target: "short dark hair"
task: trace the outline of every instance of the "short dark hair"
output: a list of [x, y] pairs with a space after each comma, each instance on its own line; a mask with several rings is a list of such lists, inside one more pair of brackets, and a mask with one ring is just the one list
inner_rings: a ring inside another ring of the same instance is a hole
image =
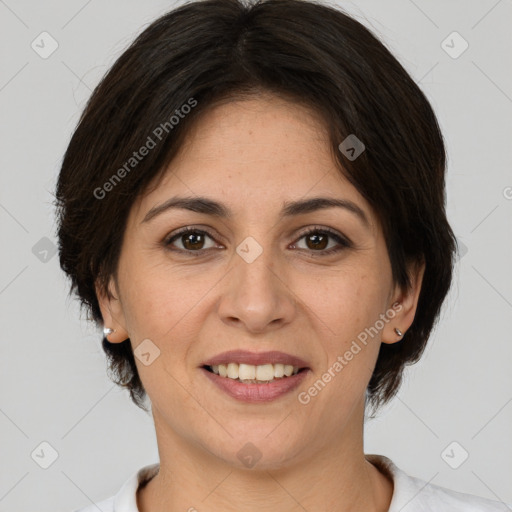
[[[209, 108], [221, 101], [232, 101], [268, 92], [310, 108], [321, 116], [329, 135], [332, 154], [342, 173], [372, 206], [383, 229], [395, 283], [406, 289], [411, 283], [407, 268], [408, 263], [426, 263], [415, 319], [399, 343], [382, 344], [366, 395], [374, 406], [382, 405], [397, 393], [405, 366], [419, 360], [451, 284], [457, 244], [445, 213], [445, 148], [441, 131], [428, 99], [394, 56], [366, 27], [338, 8], [308, 0], [201, 0], [185, 3], [151, 23], [122, 54], [94, 90], [82, 114], [65, 153], [56, 188], [60, 266], [71, 279], [70, 293], [76, 292], [90, 319], [103, 324], [95, 288], [96, 280], [109, 297], [108, 279], [116, 274], [129, 209], [154, 180], [161, 177], [193, 125]], [[129, 339], [114, 345], [103, 338], [103, 346], [116, 383], [129, 389], [132, 401], [142, 409], [146, 392], [139, 377]], [[366, 149], [355, 161], [339, 150], [338, 145], [352, 133], [364, 143]], [[156, 146], [142, 159], [130, 161], [131, 153], [149, 144], [150, 137]]]

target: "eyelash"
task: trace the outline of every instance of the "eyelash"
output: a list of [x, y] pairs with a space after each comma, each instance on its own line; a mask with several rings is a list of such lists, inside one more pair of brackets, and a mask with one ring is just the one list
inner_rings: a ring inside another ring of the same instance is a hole
[[[336, 232], [328, 228], [313, 227], [302, 233], [297, 240], [297, 242], [303, 238], [314, 233], [326, 235], [335, 240], [339, 245], [330, 249], [326, 249], [319, 251], [309, 250], [313, 254], [321, 256], [328, 256], [348, 248], [352, 248], [352, 243], [348, 239], [343, 237]], [[209, 236], [214, 241], [214, 237], [209, 231], [191, 227], [185, 227], [163, 241], [165, 248], [169, 250], [183, 253], [195, 257], [201, 256], [201, 254], [210, 250], [211, 249], [202, 249], [194, 251], [179, 249], [170, 247], [173, 242], [183, 235], [191, 233], [196, 233]], [[309, 251], [307, 249], [299, 249], [303, 250]]]

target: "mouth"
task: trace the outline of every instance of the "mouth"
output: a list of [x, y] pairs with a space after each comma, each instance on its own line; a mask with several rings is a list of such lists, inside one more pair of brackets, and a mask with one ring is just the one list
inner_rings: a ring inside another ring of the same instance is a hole
[[276, 380], [286, 379], [299, 373], [307, 371], [309, 367], [301, 367], [279, 363], [273, 364], [269, 363], [261, 365], [254, 365], [231, 362], [226, 364], [212, 365], [204, 365], [203, 368], [209, 372], [224, 378], [247, 384], [263, 384], [272, 382]]
[[204, 365], [199, 368], [208, 381], [218, 390], [237, 401], [252, 404], [258, 404], [267, 403], [288, 396], [302, 384], [311, 371], [309, 367], [302, 367], [277, 363], [269, 363], [254, 365], [244, 363], [228, 362], [230, 363], [208, 364]]
[[296, 356], [278, 351], [272, 351], [256, 353], [244, 350], [231, 350], [218, 355], [208, 360], [203, 362], [202, 368], [211, 373], [225, 379], [229, 379], [243, 383], [250, 384], [268, 383], [290, 378], [300, 373], [310, 369], [307, 362]]

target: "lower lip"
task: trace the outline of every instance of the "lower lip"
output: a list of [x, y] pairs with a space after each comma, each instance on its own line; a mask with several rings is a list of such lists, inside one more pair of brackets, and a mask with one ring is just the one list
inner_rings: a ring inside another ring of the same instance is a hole
[[209, 371], [204, 368], [200, 368], [209, 380], [233, 398], [245, 402], [253, 403], [268, 402], [276, 399], [290, 392], [299, 386], [309, 372], [309, 369], [303, 370], [292, 376], [275, 379], [271, 382], [262, 384], [252, 383], [246, 384], [230, 378], [220, 376]]

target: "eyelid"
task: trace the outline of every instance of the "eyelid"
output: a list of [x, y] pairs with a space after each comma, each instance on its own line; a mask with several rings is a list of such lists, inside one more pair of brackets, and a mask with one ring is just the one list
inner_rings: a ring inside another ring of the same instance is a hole
[[348, 245], [352, 245], [352, 241], [346, 236], [342, 233], [335, 230], [331, 228], [318, 225], [314, 225], [304, 229], [304, 230], [299, 233], [297, 240], [311, 233], [318, 232], [326, 233], [332, 237], [341, 239], [345, 243]]
[[[165, 247], [169, 247], [174, 239], [178, 239], [179, 237], [191, 232], [194, 233], [200, 233], [205, 235], [212, 239], [215, 243], [219, 239], [225, 238], [216, 233], [212, 232], [211, 228], [207, 228], [194, 225], [189, 225], [178, 229], [165, 236], [162, 242]], [[209, 252], [210, 249], [205, 249], [197, 251], [185, 251], [181, 249], [171, 249], [179, 252], [198, 253], [205, 252]]]
[[[306, 251], [312, 254], [317, 253], [319, 256], [331, 254], [353, 247], [353, 242], [343, 234], [331, 228], [318, 225], [312, 225], [301, 230], [292, 243], [292, 247], [303, 238], [308, 235], [314, 233], [324, 233], [337, 242], [338, 246], [334, 248], [317, 251], [305, 249], [298, 249], [301, 251]], [[225, 238], [217, 234], [213, 234], [211, 228], [201, 227], [198, 225], [189, 225], [178, 229], [165, 237], [163, 241], [164, 247], [168, 248], [171, 246], [171, 242], [183, 235], [191, 232], [203, 234], [211, 238], [215, 243], [217, 238]], [[199, 255], [202, 253], [208, 253], [218, 248], [201, 249], [196, 251], [188, 251], [176, 248], [168, 249], [176, 252], [187, 253], [193, 255]]]

